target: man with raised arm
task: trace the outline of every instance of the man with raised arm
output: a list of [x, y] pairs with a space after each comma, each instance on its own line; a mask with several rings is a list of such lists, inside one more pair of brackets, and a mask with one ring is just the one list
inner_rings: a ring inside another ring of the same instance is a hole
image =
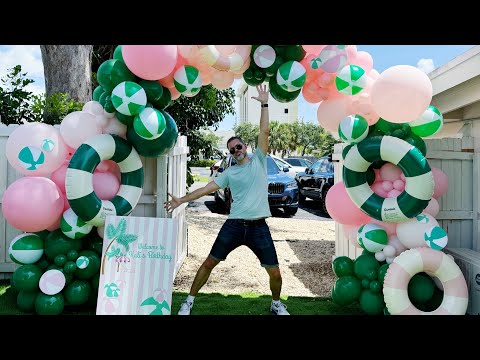
[[237, 162], [235, 166], [231, 166], [203, 188], [198, 189], [185, 196], [178, 198], [169, 193], [172, 199], [164, 203], [165, 207], [169, 213], [183, 203], [189, 202], [211, 193], [221, 188], [229, 187], [233, 198], [230, 214], [219, 233], [208, 256], [198, 270], [191, 286], [190, 292], [187, 298], [181, 305], [178, 315], [190, 315], [195, 297], [201, 288], [206, 282], [215, 266], [221, 261], [225, 260], [228, 254], [239, 246], [244, 245], [250, 248], [258, 258], [262, 267], [266, 269], [270, 279], [270, 287], [272, 294], [272, 301], [270, 309], [275, 315], [289, 315], [286, 307], [280, 300], [282, 281], [276, 250], [267, 224], [265, 219], [271, 216], [268, 200], [267, 163], [266, 157], [269, 140], [269, 119], [268, 104], [269, 92], [264, 84], [257, 86], [258, 96], [252, 98], [258, 100], [261, 106], [260, 129], [257, 148], [251, 159], [247, 154], [247, 147], [241, 138], [234, 136], [228, 140], [227, 147], [230, 153]]

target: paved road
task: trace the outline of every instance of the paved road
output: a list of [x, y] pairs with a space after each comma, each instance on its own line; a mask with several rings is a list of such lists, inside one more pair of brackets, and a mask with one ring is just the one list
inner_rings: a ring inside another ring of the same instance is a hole
[[[272, 209], [272, 217], [287, 218], [303, 220], [333, 221], [330, 217], [323, 212], [319, 203], [312, 200], [307, 200], [305, 204], [301, 204], [297, 213], [293, 216], [285, 215], [282, 209]], [[200, 212], [209, 211], [220, 214], [226, 214], [224, 207], [216, 203], [213, 194], [202, 197], [189, 204], [190, 211]], [[190, 189], [190, 192], [207, 184], [206, 182], [195, 182]], [[192, 168], [193, 175], [199, 173]], [[207, 177], [210, 171], [207, 169]]]

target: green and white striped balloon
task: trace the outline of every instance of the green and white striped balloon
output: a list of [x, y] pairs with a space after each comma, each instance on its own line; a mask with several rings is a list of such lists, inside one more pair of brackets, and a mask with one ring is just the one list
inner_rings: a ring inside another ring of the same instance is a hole
[[113, 105], [118, 112], [124, 115], [132, 116], [140, 113], [145, 107], [147, 103], [147, 96], [145, 90], [138, 84], [134, 82], [130, 81], [124, 81], [117, 85], [113, 90], [111, 96], [111, 100]]
[[14, 262], [22, 265], [33, 264], [39, 260], [42, 256], [44, 251], [44, 243], [41, 237], [35, 234], [31, 233], [26, 233], [19, 235], [12, 240], [9, 247], [8, 252], [11, 259]]
[[358, 66], [354, 65], [347, 65], [342, 68], [337, 74], [336, 79], [336, 87], [339, 92], [348, 95], [353, 95], [357, 94], [364, 89], [367, 84], [367, 76], [362, 68]]
[[201, 89], [202, 85], [202, 81], [199, 70], [197, 68], [190, 65], [186, 65], [180, 67], [174, 74], [174, 84], [176, 89], [183, 95], [189, 97], [195, 96]]
[[369, 128], [367, 120], [363, 117], [357, 114], [353, 115], [350, 115], [344, 118], [340, 123], [338, 127], [338, 133], [340, 138], [347, 143], [352, 144], [358, 143], [366, 138], [368, 134]]
[[424, 239], [428, 246], [433, 249], [436, 250], [442, 250], [447, 245], [448, 241], [448, 236], [444, 229], [438, 226], [434, 226], [426, 231], [424, 234]]
[[277, 71], [277, 82], [280, 87], [284, 90], [290, 92], [296, 91], [300, 89], [305, 83], [306, 77], [306, 71], [302, 64], [296, 61], [287, 61], [280, 66]]
[[358, 229], [357, 240], [361, 247], [366, 250], [370, 252], [375, 253], [382, 250], [388, 243], [388, 236], [385, 230], [376, 224], [369, 223], [365, 224]]
[[36, 170], [44, 164], [45, 160], [45, 156], [43, 152], [40, 148], [33, 146], [27, 146], [22, 148], [18, 154], [18, 159], [21, 165], [27, 170]]
[[141, 137], [145, 139], [150, 140], [156, 139], [162, 135], [165, 130], [166, 126], [166, 122], [165, 118], [161, 112], [156, 109], [152, 107], [146, 107], [140, 114], [136, 115], [133, 122], [133, 126], [136, 133]]
[[435, 106], [430, 105], [420, 117], [408, 123], [413, 133], [421, 137], [427, 137], [432, 136], [442, 129], [443, 123], [443, 116], [439, 110]]
[[60, 228], [63, 233], [68, 237], [72, 239], [76, 239], [81, 238], [89, 234], [93, 227], [92, 225], [88, 224], [77, 216], [73, 210], [70, 208], [63, 213], [60, 224]]

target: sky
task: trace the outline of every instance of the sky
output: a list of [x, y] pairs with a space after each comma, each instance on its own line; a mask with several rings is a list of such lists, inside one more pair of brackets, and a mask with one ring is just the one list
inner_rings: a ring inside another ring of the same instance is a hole
[[[445, 64], [475, 45], [357, 45], [358, 51], [366, 51], [372, 56], [374, 68], [380, 73], [389, 68], [396, 65], [408, 65], [415, 66], [427, 73]], [[45, 92], [45, 85], [42, 60], [39, 45], [0, 45], [0, 77], [2, 78], [7, 74], [8, 70], [19, 64], [22, 66], [22, 72], [27, 72], [27, 78], [33, 79], [35, 82], [26, 88], [36, 94]], [[303, 118], [305, 122], [316, 122], [316, 110], [319, 104], [311, 104], [305, 101], [300, 95], [298, 99], [298, 115]], [[231, 130], [235, 123], [236, 115], [227, 115], [223, 121], [219, 124], [219, 130]], [[237, 79], [232, 86], [235, 90], [239, 83]]]

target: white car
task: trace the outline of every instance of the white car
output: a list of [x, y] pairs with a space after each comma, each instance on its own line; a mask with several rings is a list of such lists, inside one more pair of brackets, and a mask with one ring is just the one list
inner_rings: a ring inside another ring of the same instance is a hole
[[[294, 166], [293, 166], [283, 159], [271, 154], [269, 154], [271, 157], [276, 163], [280, 169], [281, 170], [283, 171], [285, 167], [287, 167], [289, 171], [285, 173], [289, 176], [293, 178], [295, 178], [297, 171]], [[306, 169], [304, 168], [300, 171], [304, 171]]]
[[290, 158], [282, 159], [286, 162], [290, 164], [297, 173], [302, 172], [303, 172], [309, 167], [313, 164], [310, 160], [302, 158], [295, 158], [294, 157]]

